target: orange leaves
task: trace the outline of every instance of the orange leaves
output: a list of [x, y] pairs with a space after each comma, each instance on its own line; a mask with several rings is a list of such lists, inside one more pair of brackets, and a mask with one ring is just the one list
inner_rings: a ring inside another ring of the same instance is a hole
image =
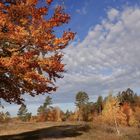
[[73, 40], [75, 36], [75, 33], [71, 32], [64, 32], [63, 37], [67, 40]]
[[25, 28], [24, 27], [16, 26], [13, 33], [13, 39], [15, 39], [15, 36], [18, 41], [23, 41], [27, 38], [29, 34]]
[[[67, 44], [73, 39], [75, 34], [69, 31], [64, 33], [61, 38], [57, 38], [54, 32], [55, 28], [53, 27], [59, 26], [63, 24], [68, 23], [70, 16], [64, 12], [61, 6], [57, 7], [54, 12], [54, 15], [49, 19], [46, 18], [50, 4], [52, 3], [52, 0], [47, 0], [46, 6], [38, 7], [37, 5], [41, 1], [37, 0], [22, 0], [18, 1], [8, 0], [6, 5], [3, 1], [0, 4], [0, 85], [5, 85], [2, 87], [0, 87], [0, 97], [9, 102], [14, 102], [20, 104], [23, 102], [21, 95], [29, 93], [31, 96], [45, 93], [49, 93], [56, 90], [55, 82], [56, 78], [62, 78], [61, 73], [64, 72], [64, 65], [61, 60], [63, 56], [60, 50], [66, 47]], [[13, 83], [9, 86], [9, 81]]]
[[45, 7], [41, 7], [43, 8], [39, 8], [38, 11], [40, 15], [45, 15], [47, 13], [48, 9]]
[[49, 4], [51, 4], [53, 0], [46, 0], [47, 4], [51, 5]]
[[28, 19], [24, 18], [20, 19], [21, 26], [22, 24], [23, 26], [27, 24], [28, 23]]
[[51, 51], [49, 52], [54, 51], [54, 48], [48, 45], [44, 46], [42, 46], [42, 49], [45, 51]]
[[[37, 82], [42, 82], [42, 85], [45, 81], [46, 82], [46, 80], [42, 75], [38, 74], [35, 72], [29, 72], [25, 74], [24, 79], [30, 83]], [[48, 80], [47, 80], [48, 83], [50, 81]]]
[[39, 0], [26, 0], [26, 4], [29, 5], [36, 5], [38, 1]]

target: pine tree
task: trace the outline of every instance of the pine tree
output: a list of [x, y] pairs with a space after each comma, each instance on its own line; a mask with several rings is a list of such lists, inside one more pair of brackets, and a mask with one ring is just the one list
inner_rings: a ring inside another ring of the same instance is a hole
[[43, 105], [44, 109], [45, 108], [49, 107], [52, 103], [52, 98], [49, 96], [47, 96]]
[[87, 93], [82, 91], [81, 91], [77, 93], [76, 96], [76, 103], [75, 101], [76, 106], [80, 108], [84, 105], [88, 103], [89, 98]]
[[43, 104], [44, 105], [39, 106], [38, 110], [37, 111], [38, 116], [39, 114], [46, 113], [48, 108], [49, 108], [52, 103], [52, 98], [49, 96], [47, 96]]
[[101, 96], [99, 96], [96, 103], [97, 112], [100, 114], [102, 112], [103, 108], [103, 97]]
[[17, 116], [18, 116], [20, 120], [25, 121], [26, 121], [26, 115], [28, 110], [27, 109], [25, 105], [21, 105], [21, 106], [18, 111]]

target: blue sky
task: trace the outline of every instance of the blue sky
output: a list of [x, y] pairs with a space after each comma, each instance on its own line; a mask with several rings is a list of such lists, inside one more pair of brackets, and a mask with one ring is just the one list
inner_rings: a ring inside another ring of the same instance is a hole
[[77, 32], [77, 36], [82, 40], [87, 34], [89, 29], [102, 21], [102, 19], [106, 18], [107, 16], [107, 11], [112, 8], [115, 8], [120, 10], [127, 6], [133, 6], [140, 5], [140, 1], [138, 0], [55, 0], [53, 4], [55, 5], [60, 3], [64, 4], [66, 9], [65, 11], [71, 15], [71, 21], [66, 27], [67, 30], [67, 27], [72, 29], [73, 31]]
[[[64, 51], [64, 57], [63, 61], [66, 65], [65, 69], [67, 70], [67, 73], [64, 73], [64, 78], [57, 81], [59, 88], [57, 92], [51, 95], [53, 99], [54, 105], [60, 106], [63, 110], [70, 109], [70, 110], [74, 109], [74, 101], [76, 93], [81, 90], [86, 91], [89, 95], [91, 101], [95, 101], [99, 95], [105, 96], [111, 91], [116, 94], [119, 91], [124, 90], [129, 87], [139, 94], [140, 92], [140, 63], [139, 65], [140, 55], [139, 56], [140, 48], [139, 46], [140, 42], [140, 0], [62, 0], [54, 0], [52, 8], [59, 4], [64, 4], [65, 8], [65, 11], [71, 15], [71, 20], [69, 24], [65, 25], [60, 28], [56, 28], [56, 34], [60, 35], [61, 32], [70, 28], [73, 31], [77, 33], [75, 39]], [[25, 96], [28, 109], [35, 114], [37, 107], [43, 103], [45, 96], [39, 96], [35, 98]], [[5, 104], [5, 110], [8, 110], [14, 116], [17, 112], [19, 106], [15, 105], [11, 105]]]

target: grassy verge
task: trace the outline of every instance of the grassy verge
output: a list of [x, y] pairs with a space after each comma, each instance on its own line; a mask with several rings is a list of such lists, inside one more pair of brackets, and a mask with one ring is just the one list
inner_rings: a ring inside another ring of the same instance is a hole
[[0, 140], [47, 140], [54, 140], [58, 139], [63, 140], [140, 140], [140, 128], [126, 127], [119, 127], [121, 134], [119, 137], [116, 133], [115, 128], [107, 125], [99, 124], [87, 123], [79, 122], [81, 123], [73, 122], [56, 122], [58, 123], [50, 122], [41, 123], [15, 123], [1, 124], [0, 127]]

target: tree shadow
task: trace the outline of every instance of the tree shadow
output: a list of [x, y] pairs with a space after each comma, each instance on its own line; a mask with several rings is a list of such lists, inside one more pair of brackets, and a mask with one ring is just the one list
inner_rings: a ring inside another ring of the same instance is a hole
[[58, 138], [56, 139], [60, 138], [60, 139], [68, 137], [75, 137], [79, 136], [83, 134], [83, 132], [85, 132], [89, 131], [90, 127], [87, 125], [63, 125], [61, 126], [56, 126], [40, 129], [28, 132], [26, 132], [18, 134], [12, 135], [8, 135], [0, 136], [0, 140], [37, 140], [53, 138]]

